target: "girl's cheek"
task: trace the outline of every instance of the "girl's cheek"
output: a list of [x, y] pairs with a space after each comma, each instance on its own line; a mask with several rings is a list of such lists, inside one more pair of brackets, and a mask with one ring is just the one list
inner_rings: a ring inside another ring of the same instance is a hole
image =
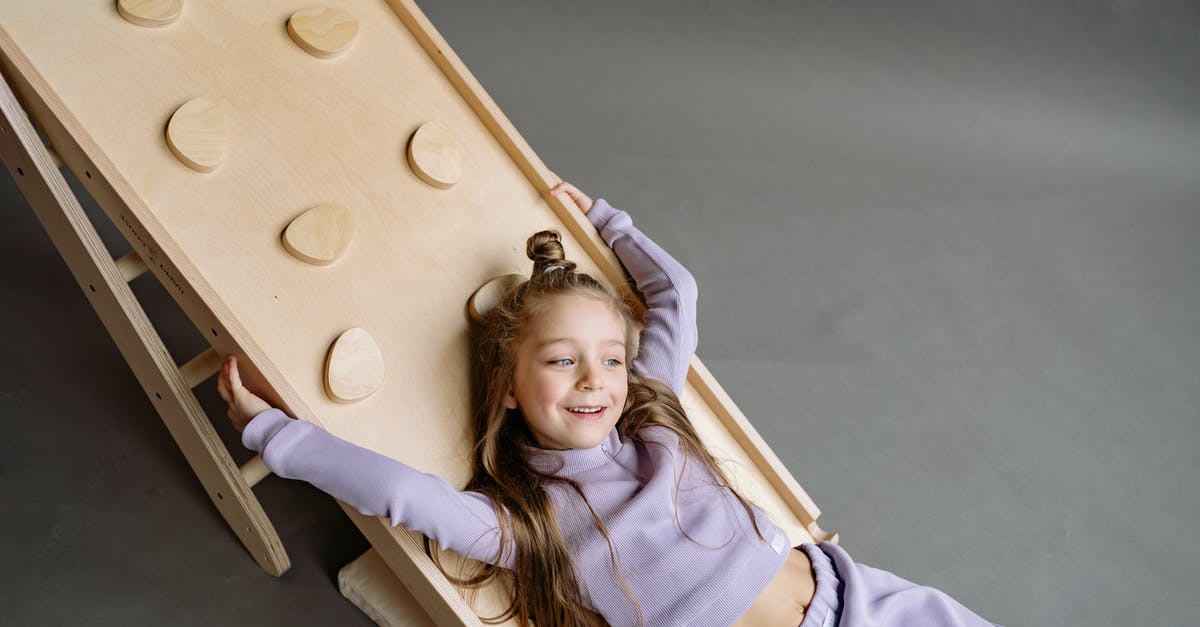
[[560, 395], [554, 386], [545, 384], [540, 386], [537, 394], [539, 402], [545, 405], [555, 404], [558, 400]]

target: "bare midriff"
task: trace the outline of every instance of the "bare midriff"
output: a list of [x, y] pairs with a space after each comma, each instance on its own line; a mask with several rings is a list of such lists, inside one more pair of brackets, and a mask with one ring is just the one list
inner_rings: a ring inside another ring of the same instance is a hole
[[734, 627], [797, 627], [803, 620], [806, 610], [814, 596], [816, 584], [810, 561], [806, 553], [798, 549], [793, 549], [782, 567], [743, 615], [734, 623]]

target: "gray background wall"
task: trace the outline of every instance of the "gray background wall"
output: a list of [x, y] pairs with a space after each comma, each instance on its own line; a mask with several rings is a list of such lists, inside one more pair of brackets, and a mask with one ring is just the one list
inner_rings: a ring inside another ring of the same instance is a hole
[[[823, 524], [857, 560], [944, 590], [990, 620], [1009, 625], [1196, 625], [1191, 599], [1200, 587], [1200, 544], [1197, 540], [1200, 415], [1200, 9], [1195, 2], [588, 2], [441, 2], [422, 8], [544, 161], [562, 177], [632, 213], [638, 225], [691, 269], [700, 284], [700, 357], [821, 508]], [[295, 564], [281, 579], [262, 574], [220, 519], [22, 197], [4, 175], [0, 275], [7, 357], [0, 365], [1, 606], [6, 624], [368, 624], [336, 591], [336, 570], [368, 547], [330, 499], [306, 484], [271, 478], [257, 489]], [[205, 346], [152, 277], [133, 283], [180, 362]], [[100, 211], [88, 204], [115, 255], [129, 249]], [[225, 414], [211, 382], [201, 392], [211, 416]], [[230, 428], [219, 426], [243, 460]]]

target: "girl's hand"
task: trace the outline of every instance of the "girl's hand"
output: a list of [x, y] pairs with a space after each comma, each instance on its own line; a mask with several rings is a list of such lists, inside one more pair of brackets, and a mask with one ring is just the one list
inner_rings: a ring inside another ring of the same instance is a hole
[[236, 359], [235, 355], [230, 355], [222, 365], [218, 382], [218, 391], [222, 399], [229, 403], [228, 416], [236, 430], [240, 433], [252, 418], [271, 407], [266, 401], [251, 392], [243, 386], [238, 372]]
[[565, 192], [580, 209], [586, 215], [590, 210], [593, 204], [592, 200], [572, 184], [564, 181], [559, 183], [550, 189], [548, 193], [552, 196]]

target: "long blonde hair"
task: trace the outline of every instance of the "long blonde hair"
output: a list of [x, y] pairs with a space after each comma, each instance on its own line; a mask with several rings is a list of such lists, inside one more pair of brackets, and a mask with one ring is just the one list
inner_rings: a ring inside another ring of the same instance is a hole
[[[620, 572], [619, 559], [604, 524], [574, 481], [538, 471], [528, 462], [522, 444], [537, 446], [519, 410], [505, 407], [505, 397], [514, 380], [518, 347], [529, 321], [546, 308], [549, 296], [566, 294], [594, 296], [610, 304], [623, 321], [629, 336], [634, 328], [633, 306], [606, 284], [585, 273], [575, 272], [575, 263], [566, 259], [558, 232], [542, 230], [527, 239], [526, 254], [534, 262], [530, 278], [509, 291], [473, 333], [478, 356], [474, 373], [474, 444], [471, 479], [466, 488], [489, 496], [500, 520], [500, 552], [514, 540], [515, 556], [496, 555], [496, 563], [509, 556], [513, 567], [511, 571], [483, 562], [473, 575], [460, 578], [447, 575], [461, 585], [476, 587], [505, 576], [512, 592], [512, 602], [502, 615], [485, 620], [499, 622], [515, 618], [520, 625], [583, 627], [606, 624], [601, 617], [583, 603], [570, 552], [559, 528], [546, 486], [555, 482], [570, 487], [582, 500], [607, 543], [615, 578], [641, 613], [639, 604]], [[719, 485], [733, 489], [720, 465], [700, 440], [674, 392], [667, 384], [629, 372], [627, 401], [616, 426], [622, 439], [639, 440], [639, 430], [650, 425], [664, 426], [676, 434], [689, 458], [699, 460]], [[734, 490], [758, 532], [762, 536], [750, 504]], [[436, 554], [427, 542], [426, 549], [436, 562]], [[626, 364], [632, 363], [633, 354], [626, 354]]]

